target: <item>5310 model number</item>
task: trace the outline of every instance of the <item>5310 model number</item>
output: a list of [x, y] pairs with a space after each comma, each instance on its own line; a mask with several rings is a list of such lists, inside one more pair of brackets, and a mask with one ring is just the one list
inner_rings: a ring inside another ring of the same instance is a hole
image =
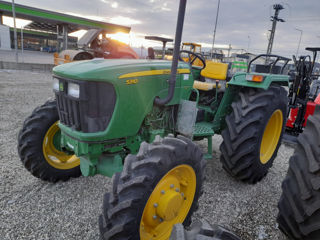
[[126, 83], [127, 85], [136, 84], [138, 83], [138, 79], [129, 79], [125, 81], [127, 82]]

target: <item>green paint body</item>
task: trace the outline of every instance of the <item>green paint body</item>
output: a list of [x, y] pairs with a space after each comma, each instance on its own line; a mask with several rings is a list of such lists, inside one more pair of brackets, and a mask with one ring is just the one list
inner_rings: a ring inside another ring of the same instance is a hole
[[[170, 112], [174, 106], [178, 106], [181, 100], [189, 100], [193, 88], [194, 76], [199, 76], [200, 70], [196, 67], [191, 74], [177, 74], [174, 98], [163, 108], [155, 107], [153, 103], [156, 96], [163, 98], [167, 96], [170, 73], [125, 78], [120, 76], [131, 73], [159, 70], [170, 70], [172, 61], [128, 60], [113, 60], [94, 60], [69, 63], [55, 67], [53, 71], [54, 75], [68, 79], [73, 79], [85, 81], [99, 81], [111, 83], [114, 87], [117, 97], [115, 108], [110, 122], [107, 128], [103, 131], [95, 133], [85, 133], [73, 130], [63, 124], [59, 124], [61, 131], [61, 145], [74, 152], [80, 158], [82, 174], [86, 176], [101, 174], [111, 177], [114, 173], [122, 170], [123, 160], [128, 153], [136, 154], [142, 141], [152, 142], [156, 135], [164, 136], [170, 133], [176, 134], [174, 127], [170, 127]], [[231, 103], [236, 99], [241, 88], [248, 87], [268, 89], [271, 83], [283, 85], [288, 85], [288, 76], [280, 75], [258, 74], [265, 76], [263, 82], [259, 83], [250, 82], [246, 80], [247, 73], [236, 73], [229, 82], [221, 101], [215, 102], [213, 106], [197, 106], [206, 111], [206, 122], [201, 124], [208, 128], [208, 132], [194, 132], [194, 136], [201, 138], [210, 138], [215, 133], [221, 133], [225, 126], [225, 118], [231, 111]], [[179, 61], [178, 69], [189, 70], [189, 65]], [[127, 84], [127, 80], [135, 79], [136, 84]], [[208, 147], [210, 155], [212, 150]], [[155, 122], [161, 123], [156, 126]]]
[[[99, 60], [75, 62], [61, 65], [54, 68], [53, 73], [58, 76], [66, 78], [87, 81], [101, 81], [110, 83], [114, 86], [117, 96], [117, 100], [114, 112], [110, 122], [106, 130], [98, 133], [84, 133], [75, 131], [61, 124], [59, 125], [62, 131], [73, 137], [82, 141], [103, 141], [111, 139], [125, 138], [129, 136], [135, 136], [138, 132], [146, 115], [152, 111], [154, 98], [158, 96], [163, 98], [167, 95], [169, 74], [148, 76], [129, 78], [119, 78], [121, 75], [134, 72], [157, 70], [165, 70], [171, 68], [171, 61], [130, 60], [115, 60]], [[190, 95], [194, 81], [191, 75], [188, 80], [183, 80], [183, 74], [177, 75], [175, 93], [173, 98], [168, 105], [172, 105], [179, 104], [181, 99], [188, 99]], [[127, 79], [138, 79], [138, 83], [134, 84], [126, 84]], [[180, 62], [179, 69], [189, 69], [188, 64]]]

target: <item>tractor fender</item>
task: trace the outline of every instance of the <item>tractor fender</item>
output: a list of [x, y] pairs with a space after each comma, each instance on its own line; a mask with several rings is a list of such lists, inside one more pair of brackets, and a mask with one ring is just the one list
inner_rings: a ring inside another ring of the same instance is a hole
[[[265, 90], [269, 89], [270, 85], [273, 84], [277, 84], [281, 86], [289, 86], [289, 76], [287, 75], [277, 74], [273, 74], [259, 73], [251, 72], [249, 73], [236, 73], [231, 79], [228, 83], [228, 86], [242, 87], [261, 88]], [[249, 80], [251, 75], [258, 75], [263, 77], [263, 80], [260, 82], [256, 82]]]

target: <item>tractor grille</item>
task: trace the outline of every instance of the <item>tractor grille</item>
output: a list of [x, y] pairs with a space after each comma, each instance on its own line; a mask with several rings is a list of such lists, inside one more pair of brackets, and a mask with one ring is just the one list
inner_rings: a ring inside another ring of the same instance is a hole
[[80, 131], [82, 130], [81, 126], [80, 111], [80, 101], [75, 100], [67, 97], [61, 94], [56, 94], [57, 104], [58, 109], [59, 113], [60, 122], [65, 125], [74, 129], [75, 130]]
[[[106, 130], [111, 119], [114, 110], [116, 99], [116, 94], [113, 85], [105, 82], [99, 82], [79, 81], [59, 78], [59, 84], [64, 86], [58, 91], [54, 91], [56, 96], [58, 112], [61, 123], [77, 131], [81, 131], [85, 133], [92, 133]], [[80, 88], [80, 95], [78, 99], [67, 94], [68, 86], [69, 82], [78, 84]]]

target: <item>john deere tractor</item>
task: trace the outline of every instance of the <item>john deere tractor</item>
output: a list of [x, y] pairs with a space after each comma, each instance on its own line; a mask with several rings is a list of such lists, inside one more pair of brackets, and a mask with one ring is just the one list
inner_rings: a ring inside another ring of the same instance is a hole
[[[101, 175], [112, 177], [113, 184], [112, 191], [104, 195], [103, 210], [99, 220], [101, 236], [105, 239], [168, 239], [174, 224], [178, 223], [189, 224], [191, 215], [196, 210], [205, 176], [206, 157], [211, 156], [213, 134], [222, 134], [223, 140], [221, 147], [221, 161], [224, 168], [230, 175], [244, 182], [255, 183], [266, 175], [277, 154], [285, 122], [287, 101], [286, 92], [281, 86], [288, 86], [288, 75], [250, 72], [236, 74], [230, 79], [226, 79], [227, 65], [207, 64], [201, 56], [194, 53], [194, 57], [203, 62], [203, 67], [191, 65], [182, 61], [178, 61], [185, 10], [187, 0], [180, 0], [175, 42], [173, 60], [99, 59], [69, 63], [55, 67], [53, 71], [53, 88], [55, 99], [37, 107], [25, 121], [19, 135], [18, 144], [19, 155], [24, 165], [34, 176], [50, 182], [65, 181], [72, 177]], [[200, 149], [192, 140], [208, 139], [208, 153], [203, 155]]]

